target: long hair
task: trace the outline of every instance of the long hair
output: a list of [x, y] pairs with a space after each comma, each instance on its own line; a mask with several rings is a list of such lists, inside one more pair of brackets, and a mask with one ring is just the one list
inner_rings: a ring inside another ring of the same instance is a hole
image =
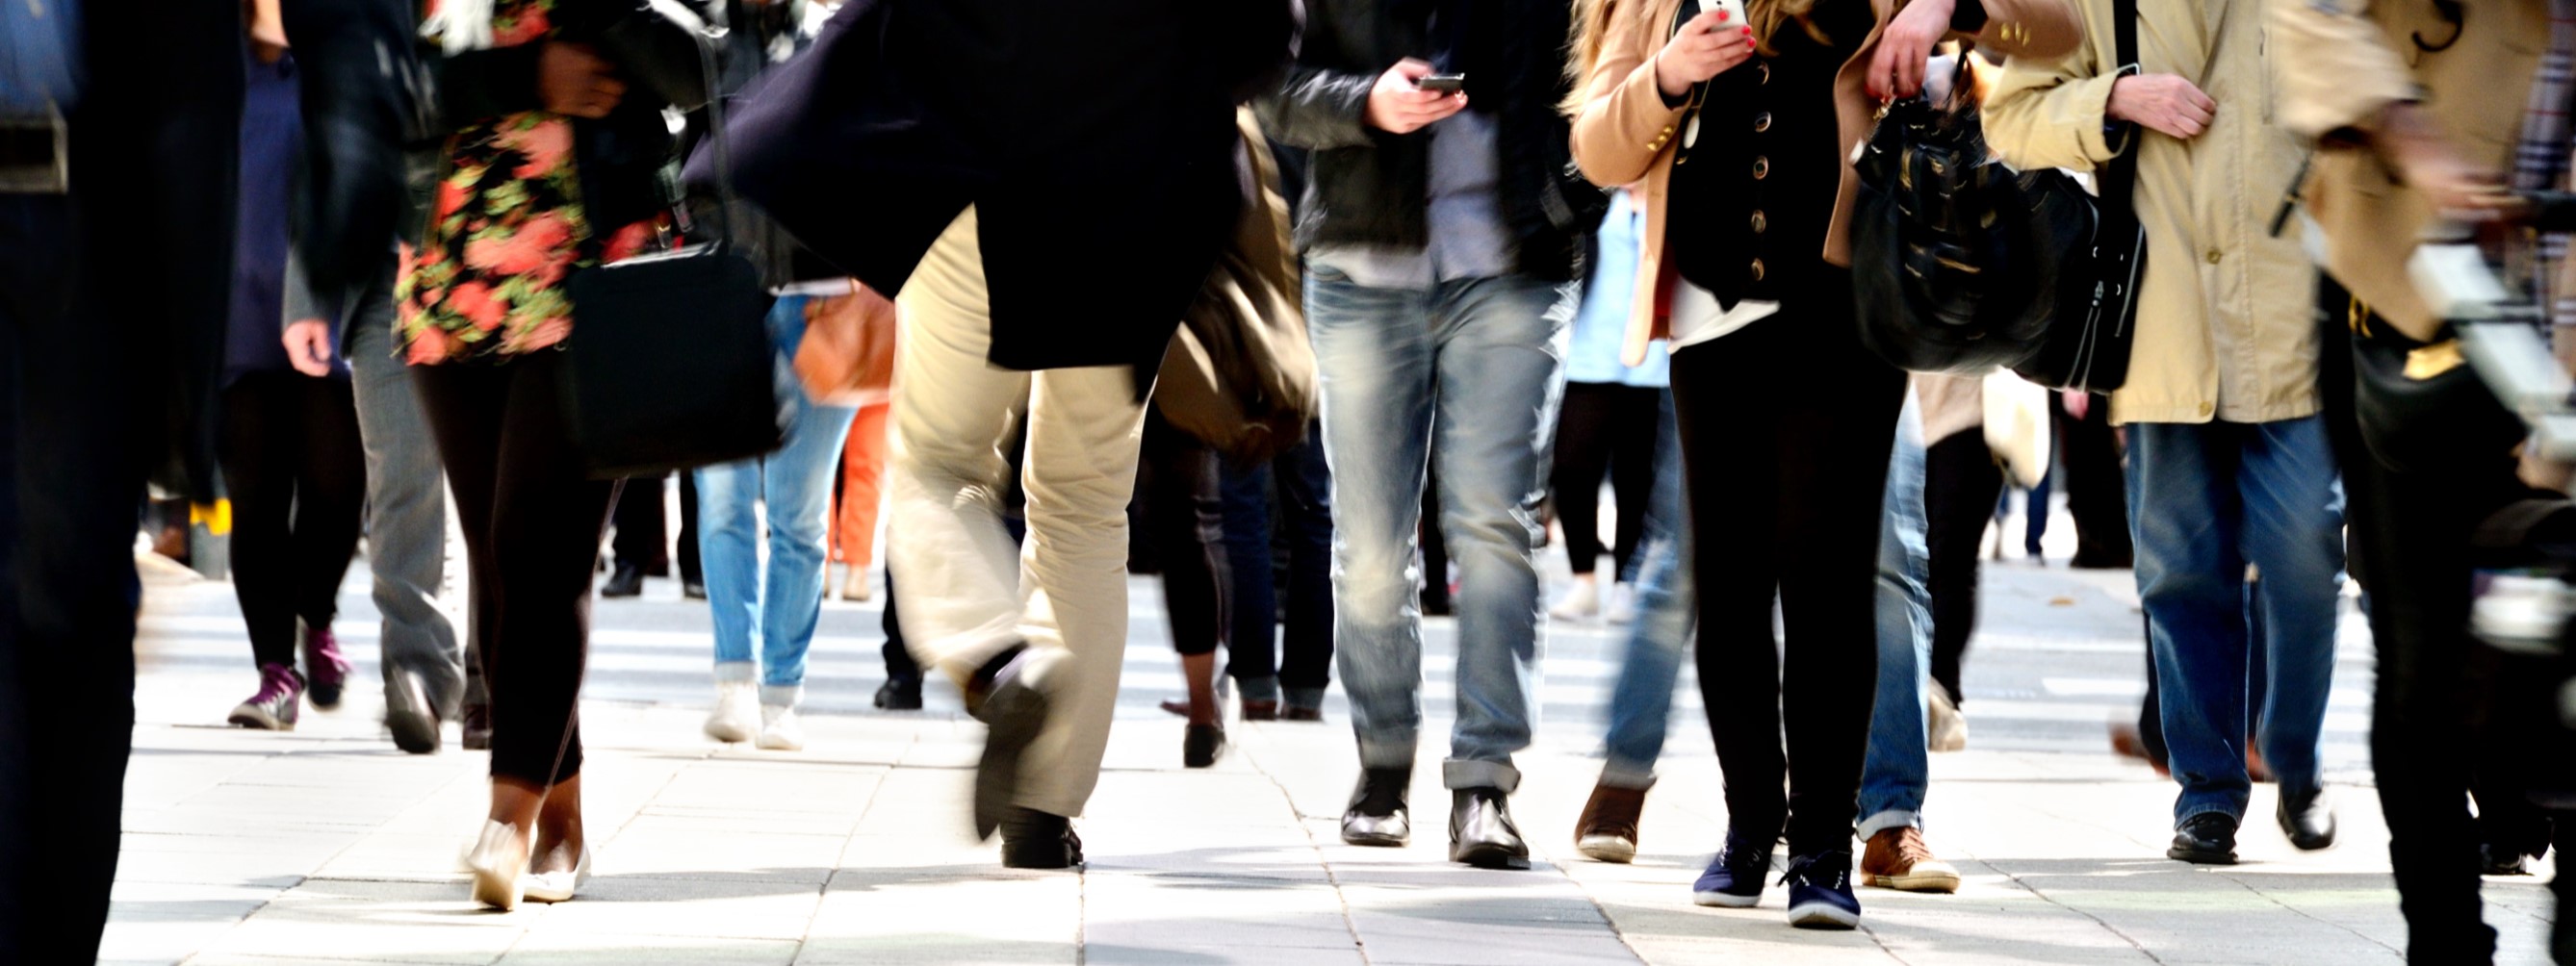
[[[1620, 0], [1572, 0], [1574, 12], [1566, 68], [1570, 83], [1569, 93], [1559, 109], [1570, 118], [1579, 112], [1588, 94], [1584, 80], [1598, 60], [1622, 5]], [[1826, 36], [1812, 22], [1810, 17], [1817, 0], [1746, 0], [1746, 16], [1754, 30], [1759, 51], [1766, 55], [1776, 54], [1771, 41], [1783, 27], [1792, 23], [1819, 42], [1827, 42]], [[1644, 10], [1644, 0], [1628, 0], [1631, 9]]]

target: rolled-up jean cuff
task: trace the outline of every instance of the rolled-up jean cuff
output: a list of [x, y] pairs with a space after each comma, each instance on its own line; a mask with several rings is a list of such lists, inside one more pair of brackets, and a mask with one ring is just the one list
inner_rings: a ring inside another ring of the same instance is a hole
[[714, 680], [719, 683], [753, 683], [757, 677], [757, 665], [752, 662], [720, 661], [714, 665]]
[[1284, 703], [1292, 707], [1320, 710], [1324, 704], [1327, 691], [1326, 687], [1286, 687], [1284, 691]]
[[1481, 788], [1496, 788], [1506, 794], [1514, 793], [1521, 778], [1520, 772], [1508, 762], [1451, 759], [1443, 763], [1444, 787], [1453, 790]]
[[1916, 811], [1891, 809], [1868, 816], [1858, 824], [1857, 836], [1865, 841], [1886, 830], [1920, 826], [1920, 814]]
[[784, 685], [773, 685], [763, 684], [758, 691], [761, 705], [773, 707], [796, 708], [801, 702], [803, 688], [802, 684]]
[[1234, 679], [1242, 698], [1247, 701], [1278, 700], [1280, 696], [1278, 680], [1275, 676], [1263, 675], [1264, 676], [1242, 677]]
[[1643, 791], [1650, 789], [1656, 783], [1656, 776], [1651, 765], [1638, 766], [1613, 757], [1606, 761], [1598, 781], [1599, 785], [1621, 789]]
[[1359, 740], [1359, 750], [1362, 767], [1371, 769], [1392, 768], [1412, 769], [1418, 745], [1418, 733], [1406, 733], [1399, 735], [1364, 737]]

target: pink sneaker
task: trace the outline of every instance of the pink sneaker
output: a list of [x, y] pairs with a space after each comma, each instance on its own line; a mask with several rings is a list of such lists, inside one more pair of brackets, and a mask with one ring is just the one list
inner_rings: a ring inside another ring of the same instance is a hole
[[306, 679], [309, 684], [311, 700], [315, 707], [326, 710], [338, 707], [345, 683], [353, 668], [341, 653], [333, 633], [327, 628], [307, 629], [303, 641], [303, 657]]
[[235, 708], [227, 719], [230, 723], [252, 729], [283, 731], [294, 730], [305, 685], [304, 678], [290, 666], [282, 664], [268, 664], [261, 667], [261, 688], [256, 694]]

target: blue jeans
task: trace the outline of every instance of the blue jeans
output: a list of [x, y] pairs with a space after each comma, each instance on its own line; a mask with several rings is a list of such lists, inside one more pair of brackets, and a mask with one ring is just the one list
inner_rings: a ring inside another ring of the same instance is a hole
[[1670, 389], [1662, 393], [1653, 481], [1635, 559], [1638, 569], [1635, 585], [1637, 614], [1628, 629], [1621, 666], [1611, 694], [1602, 785], [1642, 789], [1653, 785], [1655, 764], [1667, 736], [1671, 701], [1680, 665], [1688, 655], [1697, 620], [1697, 600], [1690, 565], [1691, 543], [1684, 498], [1682, 455]]
[[[816, 628], [826, 580], [827, 522], [833, 479], [855, 408], [822, 405], [792, 391], [794, 415], [784, 447], [766, 456], [696, 470], [699, 517], [698, 538], [714, 625], [716, 674], [718, 681], [753, 681], [754, 641], [758, 641], [761, 700], [766, 705], [793, 707], [800, 698], [807, 654]], [[802, 337], [805, 296], [780, 297], [768, 317], [772, 334], [787, 358]], [[753, 505], [767, 503], [768, 555], [765, 575], [759, 551], [760, 522]]]
[[[1320, 443], [1311, 438], [1263, 465], [1238, 466], [1228, 459], [1221, 468], [1225, 540], [1231, 577], [1232, 606], [1228, 672], [1247, 699], [1278, 700], [1283, 696], [1290, 707], [1321, 709], [1329, 682], [1333, 649], [1330, 563], [1332, 523], [1328, 495], [1330, 481]], [[1277, 516], [1287, 532], [1288, 578], [1284, 641], [1280, 633], [1280, 610], [1273, 545], [1273, 500], [1268, 483], [1275, 483]]]
[[1461, 584], [1457, 595], [1457, 717], [1443, 782], [1450, 788], [1495, 787], [1510, 792], [1520, 780], [1510, 756], [1530, 743], [1543, 623], [1536, 549], [1543, 535], [1539, 520], [1562, 385], [1562, 362], [1574, 304], [1574, 287], [1516, 276], [1442, 282], [1427, 290], [1368, 288], [1329, 268], [1309, 265], [1305, 301], [1317, 361], [1335, 528], [1333, 579], [1338, 660], [1365, 768], [1411, 767], [1421, 722], [1421, 620], [1414, 552], [1426, 470], [1433, 458], [1439, 461], [1441, 524]]
[[[2210, 811], [2242, 818], [2250, 792], [2243, 743], [2248, 731], [2251, 662], [2263, 660], [2268, 674], [2257, 738], [2286, 795], [2313, 790], [2319, 785], [2319, 742], [2333, 668], [2337, 604], [2344, 560], [2342, 490], [2323, 420], [2309, 417], [2264, 423], [2136, 424], [2128, 428], [2132, 450], [2129, 501], [2137, 553], [2136, 578], [2149, 621], [2162, 723], [2173, 775], [2182, 788], [2175, 810], [2177, 823]], [[2249, 561], [2261, 571], [2250, 601], [2245, 572]], [[2259, 606], [2259, 636], [2251, 629]]]
[[1917, 825], [1928, 784], [1927, 738], [1924, 700], [1931, 636], [1926, 515], [1923, 500], [1926, 466], [1919, 408], [1909, 392], [1898, 425], [1887, 482], [1879, 554], [1876, 604], [1878, 655], [1877, 688], [1858, 802], [1858, 835], [1863, 841], [1883, 830]]

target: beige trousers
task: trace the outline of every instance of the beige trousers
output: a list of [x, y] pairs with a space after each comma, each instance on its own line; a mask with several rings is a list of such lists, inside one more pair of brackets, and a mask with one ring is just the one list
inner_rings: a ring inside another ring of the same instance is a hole
[[[934, 243], [896, 300], [901, 311], [892, 418], [888, 560], [896, 572], [903, 631], [917, 659], [960, 682], [1012, 643], [1028, 644], [1030, 681], [1050, 697], [1050, 720], [1023, 761], [1017, 806], [1078, 817], [1096, 782], [1111, 723], [1127, 636], [1127, 506], [1134, 488], [1143, 413], [1129, 366], [1012, 371], [995, 368], [986, 358], [991, 336], [988, 294], [979, 251], [975, 211], [969, 207]], [[1027, 540], [1015, 547], [1001, 517], [1009, 467], [1003, 451], [1023, 415], [1027, 422], [1024, 480]]]

